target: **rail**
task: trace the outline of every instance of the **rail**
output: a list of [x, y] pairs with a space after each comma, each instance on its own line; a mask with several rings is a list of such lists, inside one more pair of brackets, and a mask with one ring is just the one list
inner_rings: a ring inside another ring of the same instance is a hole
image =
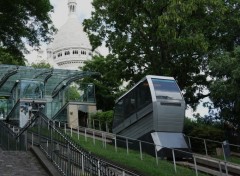
[[[94, 129], [82, 127], [78, 126], [75, 130], [73, 127], [68, 128], [69, 124], [64, 123], [55, 121], [57, 122], [53, 122], [53, 126], [62, 127], [62, 131], [69, 135], [70, 137], [74, 137], [75, 134], [75, 140], [80, 140], [82, 143], [85, 139], [85, 143], [86, 142], [92, 141], [92, 145], [100, 146], [100, 144], [97, 144], [97, 141], [100, 141], [103, 149], [109, 150], [109, 146], [107, 147], [107, 143], [111, 143], [114, 147], [115, 152], [118, 152], [119, 148], [125, 148], [126, 152], [126, 158], [132, 150], [139, 151], [139, 160], [144, 160], [145, 155], [144, 154], [145, 152], [144, 148], [152, 148], [153, 152], [152, 153], [155, 158], [156, 165], [160, 165], [159, 160], [158, 152], [156, 150], [157, 147], [166, 148], [168, 147], [158, 146], [152, 143], [144, 141], [134, 139], [123, 136], [110, 133]], [[184, 165], [178, 161], [178, 156], [182, 154], [186, 156], [190, 156], [193, 158], [190, 160], [187, 159], [188, 165], [185, 164], [186, 167], [188, 167], [194, 171], [195, 175], [199, 175], [202, 171], [208, 174], [213, 173], [225, 175], [240, 175], [240, 165], [235, 164], [230, 161], [223, 159], [217, 158], [213, 156], [208, 155], [204, 155], [191, 152], [183, 151], [178, 149], [168, 148], [172, 155], [172, 157], [168, 159], [173, 162], [173, 168], [176, 173], [180, 171], [177, 165]], [[202, 164], [203, 158], [205, 162], [210, 162], [212, 166], [212, 170], [210, 169], [205, 169], [210, 166]], [[131, 144], [135, 143], [135, 147]], [[219, 144], [223, 144], [220, 141]], [[239, 145], [233, 145], [239, 147]], [[138, 145], [136, 148], [136, 144]]]
[[126, 175], [131, 176], [135, 176], [139, 175], [133, 172], [118, 166], [110, 163], [94, 155], [83, 149], [76, 143], [70, 139], [70, 137], [65, 134], [63, 130], [54, 125], [53, 121], [49, 120], [44, 114], [40, 112], [39, 115], [40, 117], [36, 120], [34, 124], [29, 130], [28, 134], [28, 138], [32, 143], [32, 145], [36, 144], [39, 145], [42, 150], [46, 155], [54, 164], [63, 175], [71, 176], [74, 175], [93, 175], [99, 176], [101, 175], [118, 176]]
[[7, 150], [27, 150], [26, 137], [26, 133], [22, 133], [18, 138], [15, 137], [17, 137], [16, 133], [13, 132], [11, 128], [9, 128], [7, 124], [6, 124], [2, 121], [0, 121], [0, 145], [2, 149]]

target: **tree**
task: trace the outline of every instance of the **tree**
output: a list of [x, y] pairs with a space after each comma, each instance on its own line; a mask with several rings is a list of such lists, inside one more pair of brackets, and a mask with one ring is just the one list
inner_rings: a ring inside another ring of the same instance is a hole
[[91, 18], [84, 21], [85, 31], [88, 33], [93, 49], [100, 46], [104, 40], [115, 60], [119, 65], [118, 72], [122, 78], [126, 81], [130, 80], [134, 83], [147, 74], [163, 75], [172, 76], [177, 80], [180, 87], [184, 91], [185, 101], [193, 107], [197, 105], [199, 100], [210, 95], [204, 94], [203, 90], [209, 86], [207, 79], [208, 75], [208, 63], [218, 49], [224, 48], [228, 50], [232, 50], [235, 42], [239, 40], [240, 23], [239, 18], [240, 9], [239, 0], [227, 1], [217, 0], [213, 1], [203, 0], [181, 1], [130, 0], [94, 0], [92, 4], [95, 10], [92, 14]]
[[211, 92], [210, 97], [213, 104], [212, 106], [209, 106], [212, 111], [212, 116], [219, 120], [224, 124], [231, 128], [232, 130], [240, 132], [240, 90], [239, 92], [240, 84], [240, 46], [237, 46], [233, 52], [220, 51], [219, 56], [211, 60], [209, 66], [211, 70], [211, 75], [213, 78], [212, 84], [210, 86], [210, 90]]
[[31, 66], [35, 68], [52, 68], [52, 66], [48, 63], [44, 62], [46, 61], [42, 61], [38, 63], [32, 63]]
[[93, 77], [84, 79], [85, 82], [90, 82], [94, 84], [95, 85], [96, 93], [97, 109], [100, 109], [104, 111], [112, 110], [114, 106], [114, 102], [115, 100], [119, 95], [121, 91], [120, 89], [120, 85], [122, 85], [122, 82], [119, 76], [117, 67], [119, 66], [118, 63], [115, 63], [116, 60], [110, 55], [105, 58], [102, 56], [94, 56], [92, 60], [86, 62], [84, 68], [83, 66], [83, 71], [92, 71], [97, 72], [100, 74]]
[[[3, 52], [10, 56], [6, 58], [4, 62], [11, 63], [11, 64], [15, 63], [23, 65], [24, 63], [24, 58], [23, 53], [28, 52], [26, 48], [26, 44], [30, 45], [29, 46], [38, 48], [41, 42], [46, 42], [50, 41], [50, 37], [55, 31], [55, 29], [50, 18], [49, 13], [53, 11], [53, 8], [49, 1], [50, 0], [40, 0], [36, 1], [28, 0], [14, 0], [8, 1], [10, 0], [2, 1], [0, 3], [0, 45], [1, 53]], [[12, 58], [16, 58], [13, 63]], [[1, 61], [3, 57], [1, 54], [1, 59]]]
[[25, 63], [24, 64], [25, 59], [24, 59], [20, 56], [13, 56], [15, 55], [11, 53], [6, 49], [0, 47], [0, 64], [4, 64], [19, 65], [24, 65]]

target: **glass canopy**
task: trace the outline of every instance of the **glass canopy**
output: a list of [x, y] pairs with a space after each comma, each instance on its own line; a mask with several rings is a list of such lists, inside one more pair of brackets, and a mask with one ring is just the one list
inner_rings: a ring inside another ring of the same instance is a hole
[[13, 89], [17, 86], [21, 79], [22, 80], [31, 80], [38, 81], [43, 83], [45, 88], [45, 95], [54, 97], [56, 95], [64, 88], [74, 81], [78, 80], [85, 77], [97, 74], [98, 73], [92, 72], [85, 72], [74, 70], [55, 69], [43, 68], [37, 68], [22, 66], [10, 65], [6, 65], [0, 64], [0, 97], [2, 96], [6, 97], [11, 95]]

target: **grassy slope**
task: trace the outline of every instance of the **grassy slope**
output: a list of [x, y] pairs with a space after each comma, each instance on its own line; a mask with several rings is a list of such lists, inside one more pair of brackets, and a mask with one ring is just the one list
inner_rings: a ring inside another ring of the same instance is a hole
[[[117, 149], [117, 153], [115, 150], [115, 147], [111, 145], [107, 144], [106, 148], [104, 148], [102, 142], [97, 140], [96, 141], [94, 146], [92, 138], [88, 138], [86, 142], [84, 136], [80, 136], [79, 141], [76, 134], [73, 134], [72, 139], [75, 141], [84, 148], [89, 151], [101, 157], [132, 169], [136, 170], [145, 175], [150, 176], [174, 176], [172, 175], [181, 176], [190, 176], [195, 175], [195, 171], [183, 167], [177, 166], [177, 172], [175, 173], [173, 164], [167, 161], [163, 160], [158, 160], [158, 166], [156, 163], [156, 158], [144, 153], [143, 156], [143, 160], [140, 159], [140, 154], [138, 151], [130, 150], [128, 155], [126, 149], [120, 148]], [[198, 174], [201, 175], [203, 174]]]

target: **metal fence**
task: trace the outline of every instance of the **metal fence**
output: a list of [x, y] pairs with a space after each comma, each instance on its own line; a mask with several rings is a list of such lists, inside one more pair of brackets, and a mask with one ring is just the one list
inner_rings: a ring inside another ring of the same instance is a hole
[[40, 146], [40, 147], [47, 156], [54, 164], [63, 175], [72, 176], [78, 175], [87, 176], [89, 175], [94, 176], [110, 175], [108, 176], [122, 176], [126, 175], [131, 176], [135, 176], [139, 174], [134, 173], [116, 165], [114, 165], [100, 158], [95, 156], [87, 151], [83, 149], [77, 144], [71, 140], [68, 136], [64, 134], [64, 131], [57, 126], [51, 121], [45, 117], [42, 113], [39, 117], [31, 127], [28, 132], [28, 140], [31, 141], [32, 145], [36, 144]]
[[12, 127], [7, 124], [6, 124], [2, 121], [0, 121], [0, 147], [5, 150], [17, 151], [20, 150], [27, 150], [26, 133], [21, 134], [23, 135], [17, 136], [17, 134], [13, 131], [15, 131], [14, 127]]
[[[171, 155], [167, 160], [172, 161], [173, 165], [173, 169], [175, 173], [181, 172], [181, 167], [178, 167], [179, 164], [178, 159], [183, 156], [186, 158], [192, 158], [192, 164], [187, 166], [192, 171], [189, 175], [194, 175], [198, 176], [203, 170], [199, 169], [202, 168], [202, 163], [197, 162], [203, 158], [207, 161], [211, 160], [217, 172], [221, 175], [228, 175], [229, 170], [231, 170], [233, 164], [229, 161], [227, 156], [225, 156], [224, 150], [226, 150], [225, 142], [221, 142], [209, 140], [187, 136], [185, 136], [192, 151], [184, 151], [176, 149], [171, 148], [167, 148], [163, 146], [159, 146], [152, 143], [147, 142], [134, 139], [128, 138], [124, 136], [116, 135], [111, 133], [93, 129], [82, 127], [77, 127], [77, 129], [69, 128], [68, 124], [59, 122], [53, 122], [55, 126], [62, 127], [62, 130], [69, 135], [78, 139], [83, 138], [85, 142], [90, 142], [97, 147], [101, 147], [107, 149], [105, 150], [110, 150], [109, 145], [107, 148], [107, 143], [111, 143], [115, 152], [119, 152], [119, 150], [125, 150], [127, 157], [130, 152], [135, 151], [139, 153], [139, 159], [144, 160], [145, 154], [150, 153], [155, 157], [155, 161], [156, 165], [161, 167], [159, 163], [162, 160], [158, 160], [161, 158], [161, 153], [158, 152], [158, 147], [167, 149], [167, 152]], [[198, 140], [198, 144], [202, 142], [203, 147], [201, 152], [197, 153], [191, 148], [191, 144], [193, 144], [193, 140]], [[216, 158], [215, 153], [209, 149], [213, 147], [219, 147], [223, 150], [223, 154], [224, 158]], [[231, 147], [240, 147], [239, 145], [227, 144]], [[210, 141], [216, 143], [216, 145], [210, 145]], [[240, 167], [237, 168], [240, 169]]]

